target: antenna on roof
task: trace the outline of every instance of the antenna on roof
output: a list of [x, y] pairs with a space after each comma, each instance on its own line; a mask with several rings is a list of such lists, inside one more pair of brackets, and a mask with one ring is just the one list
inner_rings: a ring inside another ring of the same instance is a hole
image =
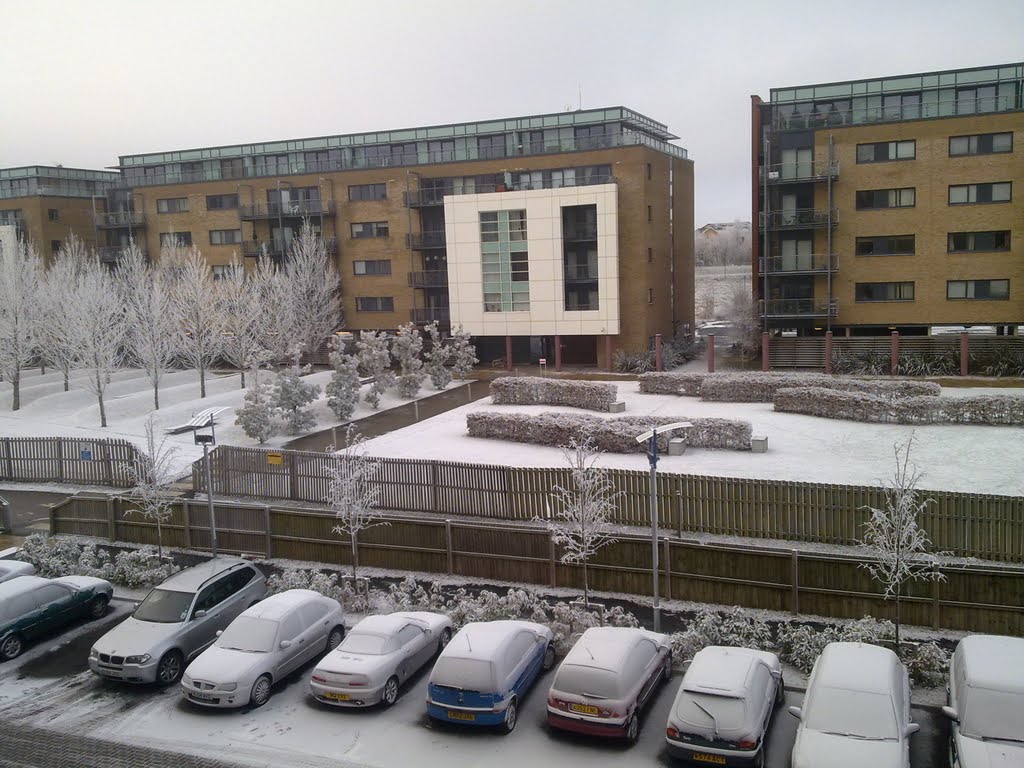
[[587, 651], [590, 656], [592, 660], [596, 660], [588, 646], [584, 646], [585, 650]]
[[469, 633], [467, 631], [466, 636], [466, 642], [470, 652], [473, 650], [471, 645]]
[[582, 91], [581, 84], [578, 80], [578, 111], [582, 111]]

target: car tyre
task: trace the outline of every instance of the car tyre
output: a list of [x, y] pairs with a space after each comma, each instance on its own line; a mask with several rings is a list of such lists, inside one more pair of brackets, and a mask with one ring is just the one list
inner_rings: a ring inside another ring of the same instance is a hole
[[327, 641], [327, 650], [328, 652], [332, 651], [340, 645], [344, 638], [345, 634], [345, 628], [340, 625], [334, 627], [329, 634]]
[[637, 742], [639, 734], [639, 722], [637, 714], [635, 712], [627, 723], [625, 734], [626, 741], [632, 744]]
[[23, 642], [21, 636], [14, 632], [6, 637], [0, 645], [0, 657], [4, 660], [12, 660], [20, 655], [23, 650]]
[[256, 679], [251, 690], [250, 697], [250, 704], [255, 708], [261, 707], [267, 703], [271, 695], [272, 680], [269, 674], [263, 674]]
[[505, 718], [502, 724], [502, 732], [509, 735], [515, 728], [517, 721], [517, 700], [514, 696], [506, 709]]
[[169, 686], [178, 683], [181, 678], [183, 671], [183, 657], [180, 651], [172, 650], [164, 654], [159, 661], [157, 668], [157, 683], [162, 686]]
[[780, 706], [784, 701], [785, 692], [784, 685], [784, 678], [780, 677], [775, 700], [775, 705]]
[[452, 632], [451, 628], [446, 627], [442, 632], [439, 639], [438, 650], [439, 652], [444, 650], [444, 649], [449, 643], [452, 637]]
[[93, 598], [90, 602], [88, 608], [88, 614], [91, 619], [96, 620], [101, 618], [106, 614], [108, 605], [108, 597], [101, 595]]
[[765, 768], [765, 760], [766, 760], [764, 747], [763, 746], [755, 759], [753, 763], [753, 768]]
[[399, 690], [399, 681], [397, 676], [391, 676], [386, 682], [381, 695], [381, 703], [386, 707], [391, 707], [397, 701]]
[[666, 660], [665, 665], [663, 671], [663, 683], [670, 681], [673, 674], [673, 662], [672, 657], [673, 656], [669, 655]]
[[555, 656], [555, 652], [554, 647], [549, 643], [545, 651], [542, 664], [543, 671], [548, 671], [554, 666]]

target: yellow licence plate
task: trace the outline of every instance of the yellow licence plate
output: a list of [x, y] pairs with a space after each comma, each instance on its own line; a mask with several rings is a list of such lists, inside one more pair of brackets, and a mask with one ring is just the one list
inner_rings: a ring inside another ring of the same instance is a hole
[[695, 761], [726, 765], [726, 758], [723, 756], [697, 752], [693, 752], [692, 759]]
[[599, 708], [595, 706], [573, 703], [569, 705], [570, 712], [571, 711], [583, 714], [598, 716], [599, 712]]
[[458, 711], [448, 710], [448, 717], [453, 720], [470, 721], [474, 721], [476, 717], [474, 713]]
[[350, 700], [350, 695], [341, 693], [325, 692], [324, 697], [328, 699], [340, 701], [346, 701]]

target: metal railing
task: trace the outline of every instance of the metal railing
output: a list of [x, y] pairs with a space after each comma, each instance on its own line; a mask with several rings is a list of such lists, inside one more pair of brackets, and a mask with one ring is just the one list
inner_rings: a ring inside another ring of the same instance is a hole
[[[117, 246], [101, 246], [96, 249], [97, 255], [101, 263], [110, 264], [116, 263], [129, 246]], [[143, 258], [147, 258], [147, 252], [145, 248], [136, 244], [136, 248], [141, 253]]]
[[[253, 258], [259, 257], [265, 247], [268, 256], [272, 258], [280, 258], [286, 254], [287, 250], [283, 245], [272, 241], [258, 240], [246, 240], [241, 243], [243, 256]], [[322, 238], [327, 253], [333, 255], [338, 254], [338, 245], [337, 238], [333, 237]]]
[[[970, 100], [959, 100], [875, 107], [860, 107], [843, 110], [833, 109], [827, 112], [812, 112], [804, 114], [782, 114], [780, 110], [781, 104], [772, 104], [772, 127], [776, 130], [816, 129], [828, 126], [840, 126], [958, 116], [994, 113], [1015, 110], [1017, 105], [1013, 97], [991, 96]], [[808, 106], [809, 102], [800, 102]]]
[[759, 228], [763, 230], [767, 218], [767, 226], [771, 229], [798, 229], [834, 227], [838, 225], [838, 214], [836, 210], [809, 208], [802, 209], [771, 211], [766, 215], [764, 211], [759, 214]]
[[819, 161], [773, 164], [766, 166], [760, 166], [759, 177], [761, 184], [765, 181], [764, 175], [767, 170], [769, 184], [777, 184], [826, 181], [830, 178], [834, 180], [839, 177], [839, 161], [834, 161], [830, 163], [826, 160]]
[[335, 202], [331, 200], [307, 200], [284, 203], [273, 202], [254, 204], [244, 204], [239, 206], [239, 213], [241, 220], [250, 220], [280, 218], [290, 218], [310, 216], [335, 215]]
[[763, 274], [792, 273], [790, 274], [838, 271], [838, 254], [805, 254], [803, 255], [771, 256], [766, 261], [763, 257], [759, 259], [759, 271]]
[[599, 304], [595, 302], [596, 303], [567, 303], [565, 307], [565, 311], [594, 311], [599, 309]]
[[592, 281], [598, 279], [598, 269], [596, 265], [592, 267], [588, 265], [566, 265], [564, 268], [564, 279], [568, 281]]
[[441, 324], [448, 324], [450, 321], [450, 310], [447, 306], [443, 308], [415, 308], [410, 311], [410, 318], [413, 323], [418, 324], [427, 324], [436, 321]]
[[514, 191], [524, 191], [544, 189], [570, 188], [603, 184], [617, 183], [616, 177], [606, 174], [581, 176], [572, 180], [556, 179], [537, 181], [523, 181], [512, 183], [478, 184], [471, 188], [465, 187], [429, 188], [409, 191], [403, 194], [405, 206], [413, 208], [442, 205], [445, 196], [496, 193]]
[[830, 300], [811, 298], [806, 299], [777, 299], [765, 301], [759, 301], [759, 310], [761, 317], [838, 317], [838, 301], [834, 299]]
[[448, 275], [447, 270], [428, 270], [426, 271], [414, 271], [408, 273], [408, 282], [411, 287], [418, 288], [426, 288], [443, 287], [448, 285]]
[[563, 241], [587, 241], [596, 240], [598, 235], [597, 225], [589, 225], [587, 226], [578, 226], [566, 228], [563, 233]]
[[407, 234], [406, 241], [408, 247], [415, 250], [436, 249], [446, 248], [446, 234], [444, 230], [436, 231]]
[[130, 211], [117, 211], [119, 212], [96, 213], [94, 216], [94, 223], [99, 228], [120, 228], [132, 226], [144, 226], [146, 219], [145, 213]]

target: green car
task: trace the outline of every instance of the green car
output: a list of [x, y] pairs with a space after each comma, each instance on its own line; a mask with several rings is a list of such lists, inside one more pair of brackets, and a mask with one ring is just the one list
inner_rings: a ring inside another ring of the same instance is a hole
[[49, 633], [81, 617], [97, 619], [105, 615], [112, 593], [112, 584], [102, 579], [80, 576], [69, 576], [51, 579], [34, 576], [23, 576], [0, 584], [0, 660], [10, 660], [20, 655], [27, 641]]

